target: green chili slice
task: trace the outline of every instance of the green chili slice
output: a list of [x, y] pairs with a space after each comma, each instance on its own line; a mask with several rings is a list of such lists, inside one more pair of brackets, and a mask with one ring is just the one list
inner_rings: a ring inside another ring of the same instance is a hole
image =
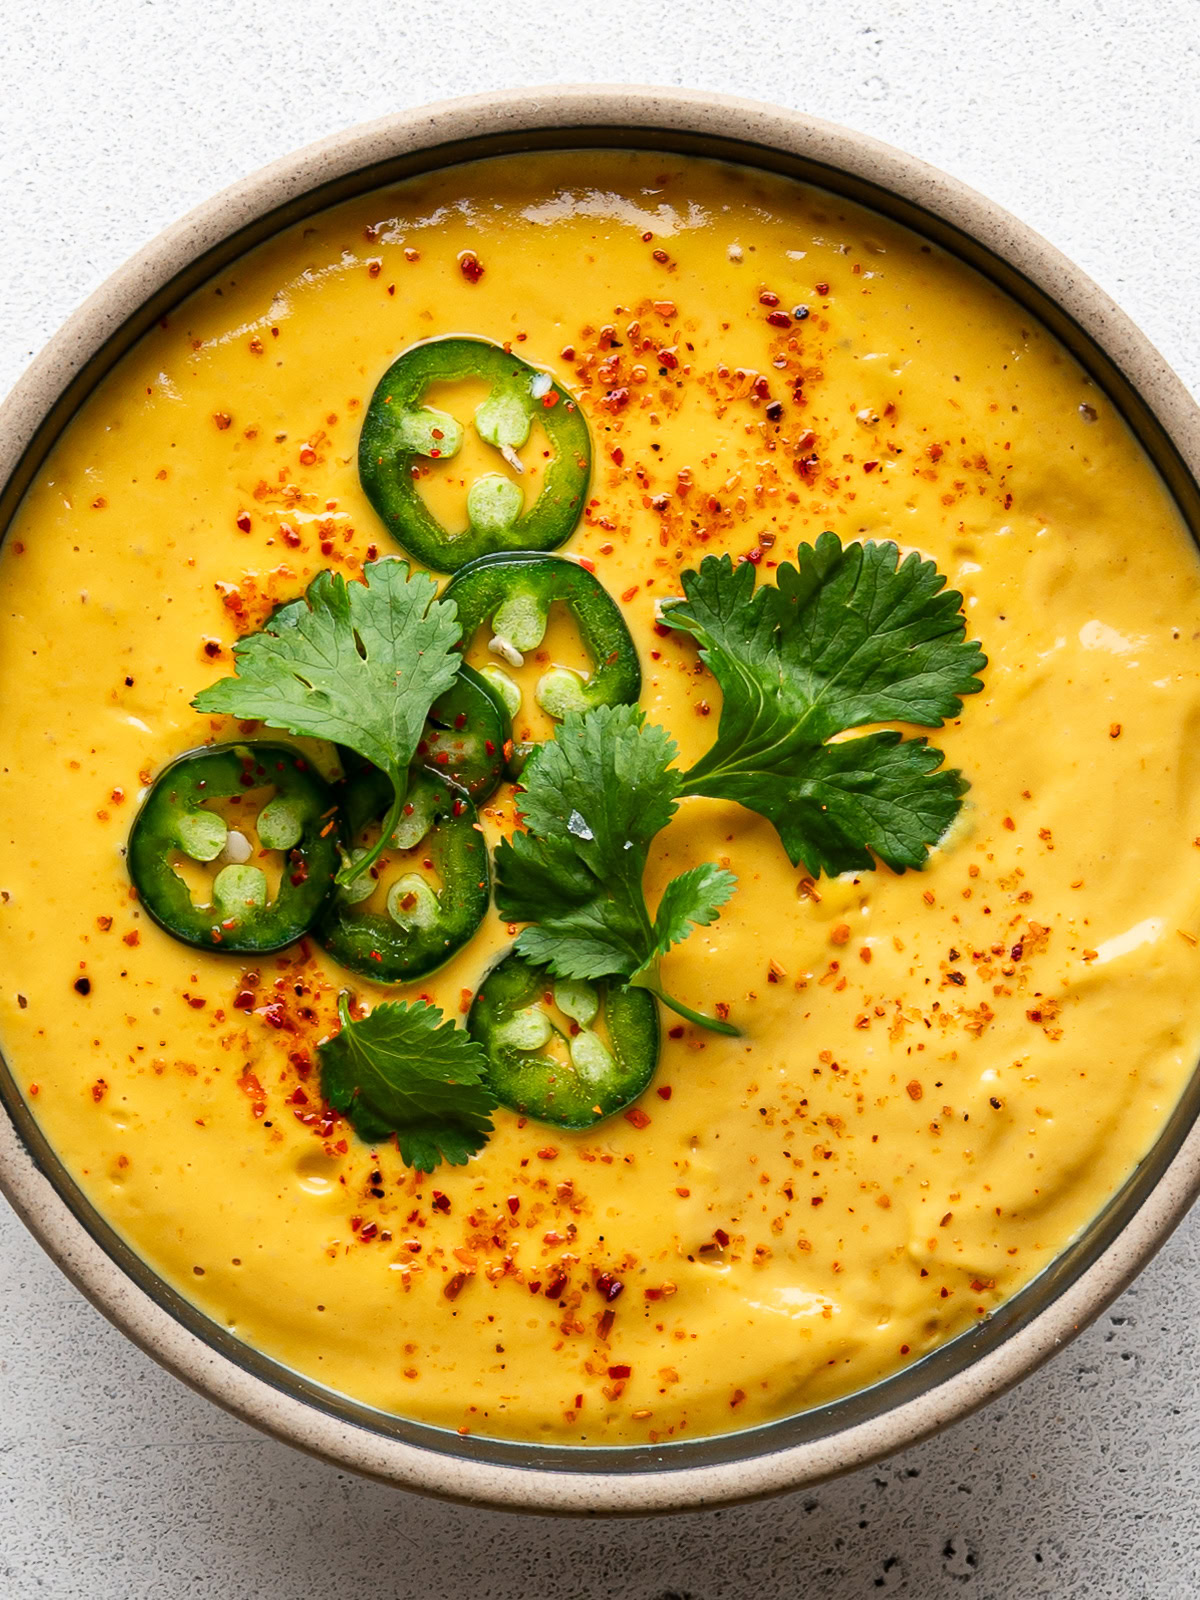
[[522, 666], [525, 653], [536, 650], [545, 636], [552, 605], [562, 603], [574, 619], [594, 667], [588, 678], [562, 667], [553, 667], [538, 681], [537, 698], [545, 711], [560, 719], [568, 710], [637, 702], [641, 689], [641, 673], [636, 648], [617, 604], [596, 577], [581, 564], [560, 556], [523, 552], [485, 555], [455, 574], [442, 592], [442, 598], [456, 602], [465, 650], [484, 624], [491, 630], [490, 647], [499, 662]]
[[[491, 342], [474, 338], [444, 338], [411, 346], [392, 363], [377, 386], [366, 413], [359, 443], [359, 475], [368, 500], [399, 545], [432, 570], [451, 572], [483, 554], [498, 550], [549, 550], [567, 540], [583, 511], [590, 474], [591, 448], [587, 424], [576, 401], [546, 373]], [[439, 523], [422, 499], [417, 485], [423, 461], [453, 458], [461, 446], [462, 426], [451, 417], [422, 404], [431, 385], [480, 378], [492, 386], [473, 416], [476, 431], [514, 470], [521, 470], [516, 452], [527, 441], [535, 418], [539, 418], [552, 452], [540, 495], [526, 511], [519, 483], [499, 472], [476, 479], [467, 496], [468, 529], [454, 534]]]
[[[331, 789], [295, 747], [269, 741], [207, 747], [184, 755], [167, 767], [154, 782], [134, 821], [128, 844], [127, 866], [141, 903], [154, 922], [180, 941], [199, 948], [231, 953], [269, 953], [293, 943], [311, 928], [330, 889], [338, 864]], [[219, 864], [207, 903], [199, 903], [177, 868], [186, 859], [199, 864]], [[260, 851], [280, 867], [279, 887], [272, 898]], [[246, 803], [250, 791], [273, 788], [275, 792], [256, 812]], [[257, 849], [248, 835], [258, 833]]]
[[585, 1129], [627, 1107], [647, 1088], [657, 1066], [660, 1044], [658, 1010], [649, 992], [608, 979], [592, 983], [558, 980], [511, 953], [490, 971], [472, 1003], [466, 1027], [487, 1053], [487, 1079], [498, 1100], [520, 1114], [567, 1129]]
[[503, 698], [484, 676], [464, 664], [460, 668], [454, 684], [432, 707], [424, 736], [417, 750], [418, 761], [435, 774], [464, 790], [475, 804], [480, 804], [493, 793], [505, 775], [506, 752], [511, 751], [511, 721]]
[[[486, 913], [490, 897], [490, 859], [468, 794], [428, 772], [414, 770], [394, 839], [396, 849], [417, 849], [420, 867], [436, 877], [436, 882], [410, 867], [389, 881], [386, 850], [381, 864], [345, 887], [336, 887], [313, 933], [318, 941], [341, 966], [385, 985], [417, 980], [444, 963], [471, 939]], [[360, 762], [345, 780], [341, 799], [342, 843], [349, 853], [365, 848], [389, 808], [392, 790], [386, 774]]]

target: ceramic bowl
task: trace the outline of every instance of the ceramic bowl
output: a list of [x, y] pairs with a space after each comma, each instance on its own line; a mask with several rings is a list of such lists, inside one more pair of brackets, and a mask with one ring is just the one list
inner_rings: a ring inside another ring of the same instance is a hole
[[[1163, 1242], [1200, 1188], [1200, 1073], [1196, 1076], [1146, 1159], [1080, 1237], [1041, 1275], [984, 1321], [907, 1369], [859, 1393], [791, 1418], [721, 1437], [654, 1446], [564, 1448], [467, 1437], [378, 1412], [321, 1388], [240, 1343], [153, 1275], [85, 1199], [41, 1134], [0, 1061], [0, 1187], [44, 1247], [93, 1303], [150, 1355], [202, 1393], [280, 1439], [344, 1467], [402, 1487], [465, 1501], [540, 1512], [643, 1513], [703, 1507], [805, 1485], [901, 1449], [1003, 1392], [1064, 1344], [1110, 1302]], [[1122, 411], [1200, 538], [1200, 410], [1149, 343], [1099, 289], [1035, 233], [985, 199], [940, 172], [868, 137], [794, 112], [725, 97], [674, 90], [583, 87], [489, 95], [424, 108], [349, 130], [280, 160], [193, 211], [116, 272], [49, 343], [0, 410], [0, 531], [57, 437], [87, 394], [152, 323], [244, 251], [313, 212], [401, 178], [469, 159], [529, 150], [636, 147], [713, 157], [799, 178], [874, 208], [936, 242], [986, 275], [1051, 329]]]

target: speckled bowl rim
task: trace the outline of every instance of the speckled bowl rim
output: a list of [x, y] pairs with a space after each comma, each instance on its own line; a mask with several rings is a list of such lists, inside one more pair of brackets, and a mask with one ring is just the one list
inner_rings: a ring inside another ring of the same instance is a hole
[[[571, 1449], [470, 1439], [357, 1408], [244, 1349], [148, 1272], [82, 1197], [48, 1145], [0, 1060], [0, 1188], [41, 1244], [90, 1300], [146, 1352], [197, 1390], [268, 1433], [338, 1465], [395, 1485], [467, 1503], [546, 1513], [640, 1514], [706, 1507], [808, 1485], [902, 1449], [1002, 1393], [1066, 1343], [1120, 1292], [1170, 1233], [1200, 1190], [1200, 1073], [1192, 1082], [1152, 1151], [1083, 1236], [995, 1316], [885, 1383], [801, 1417], [723, 1437], [662, 1446]], [[731, 97], [675, 89], [578, 86], [491, 94], [446, 102], [361, 125], [291, 154], [219, 194], [168, 229], [108, 279], [46, 346], [0, 410], [0, 530], [4, 527], [46, 451], [90, 388], [155, 317], [232, 257], [299, 217], [396, 177], [478, 157], [536, 148], [626, 147], [715, 156], [798, 176], [896, 217], [981, 268], [1062, 338], [1124, 412], [1200, 537], [1200, 410], [1157, 352], [1106, 295], [1038, 235], [978, 194], [940, 172], [867, 136], [795, 112]]]

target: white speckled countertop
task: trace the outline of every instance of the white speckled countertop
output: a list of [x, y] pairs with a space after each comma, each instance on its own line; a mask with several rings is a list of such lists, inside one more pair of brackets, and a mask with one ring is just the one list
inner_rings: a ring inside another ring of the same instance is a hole
[[[824, 4], [697, 0], [587, 7], [567, 1], [278, 0], [264, 7], [233, 0], [5, 0], [0, 38], [0, 259], [0, 389], [6, 388], [61, 320], [117, 264], [181, 211], [278, 154], [349, 123], [448, 95], [505, 86], [573, 81], [658, 82], [729, 91], [803, 108], [901, 145], [976, 186], [1038, 228], [1117, 297], [1195, 391], [1200, 390], [1200, 92], [1200, 14], [1193, 0], [823, 0]], [[1200, 1216], [1194, 1216], [1107, 1316], [1025, 1386], [954, 1430], [878, 1467], [778, 1502], [668, 1520], [570, 1524], [443, 1507], [355, 1480], [258, 1435], [188, 1391], [133, 1348], [75, 1293], [0, 1203], [0, 1600], [346, 1600], [469, 1595], [475, 1600], [680, 1600], [975, 1596], [975, 1600], [1190, 1600], [1200, 1589]]]

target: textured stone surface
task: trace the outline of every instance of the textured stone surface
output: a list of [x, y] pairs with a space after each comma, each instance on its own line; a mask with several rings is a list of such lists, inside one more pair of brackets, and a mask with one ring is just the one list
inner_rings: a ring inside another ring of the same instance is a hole
[[[738, 92], [804, 108], [902, 145], [979, 187], [1041, 230], [1109, 290], [1147, 331], [1194, 390], [1200, 387], [1200, 323], [1194, 277], [1200, 234], [1200, 34], [1194, 0], [955, 0], [844, 0], [766, 7], [736, 0], [581, 8], [564, 0], [482, 2], [288, 0], [263, 8], [232, 0], [113, 0], [103, 9], [70, 0], [6, 0], [0, 40], [0, 192], [5, 223], [0, 280], [0, 387], [5, 387], [76, 303], [158, 228], [217, 188], [290, 148], [355, 121], [445, 95], [531, 82], [654, 81]], [[173, 1381], [121, 1338], [72, 1289], [0, 1204], [0, 1597], [75, 1600], [349, 1600], [349, 1596], [680, 1600], [975, 1596], [977, 1600], [1185, 1600], [1200, 1591], [1200, 1218], [1193, 1218], [1109, 1315], [1018, 1391], [941, 1438], [818, 1490], [758, 1506], [652, 1522], [562, 1523], [441, 1507], [355, 1480], [260, 1437]]]

